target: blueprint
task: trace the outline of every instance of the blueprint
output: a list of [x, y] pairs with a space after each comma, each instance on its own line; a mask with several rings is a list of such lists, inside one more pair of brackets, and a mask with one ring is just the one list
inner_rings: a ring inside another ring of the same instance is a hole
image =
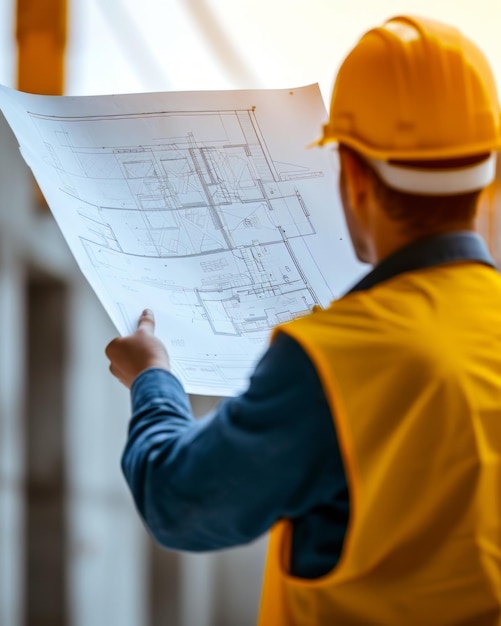
[[229, 395], [244, 389], [257, 360], [266, 348], [272, 327], [307, 314], [314, 305], [326, 306], [361, 273], [362, 267], [356, 262], [344, 226], [336, 190], [336, 172], [324, 151], [304, 148], [317, 134], [327, 115], [317, 85], [298, 89], [147, 94], [85, 97], [31, 96], [0, 87], [0, 107], [17, 137], [24, 158], [30, 166], [81, 269], [121, 334], [133, 333], [140, 313], [146, 306], [155, 312], [158, 333], [169, 351], [173, 371], [190, 393]]

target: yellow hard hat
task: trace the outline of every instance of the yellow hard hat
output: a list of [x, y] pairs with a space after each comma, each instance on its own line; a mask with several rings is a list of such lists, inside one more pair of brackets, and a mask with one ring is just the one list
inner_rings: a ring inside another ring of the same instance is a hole
[[[399, 182], [401, 173], [388, 162], [444, 160], [491, 153], [501, 147], [500, 109], [494, 78], [486, 58], [476, 45], [451, 26], [420, 17], [398, 16], [366, 33], [343, 62], [336, 79], [331, 100], [330, 116], [318, 145], [334, 142], [345, 143], [369, 159], [384, 178], [385, 174]], [[483, 168], [478, 166], [469, 185], [452, 176], [441, 192], [441, 182], [430, 183], [435, 189], [424, 189], [425, 193], [459, 193], [466, 184], [467, 189], [485, 186], [494, 177], [495, 163], [493, 155]], [[423, 191], [422, 176], [416, 182], [399, 187], [411, 191]]]

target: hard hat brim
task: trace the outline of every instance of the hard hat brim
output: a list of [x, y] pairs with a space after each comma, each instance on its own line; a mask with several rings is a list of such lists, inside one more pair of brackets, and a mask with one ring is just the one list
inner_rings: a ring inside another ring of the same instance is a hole
[[424, 169], [402, 165], [396, 165], [385, 161], [374, 159], [367, 159], [367, 161], [385, 183], [390, 187], [397, 190], [418, 195], [456, 195], [480, 190], [488, 186], [495, 179], [496, 171], [496, 153], [491, 153], [486, 159], [478, 163], [459, 168], [443, 169]]

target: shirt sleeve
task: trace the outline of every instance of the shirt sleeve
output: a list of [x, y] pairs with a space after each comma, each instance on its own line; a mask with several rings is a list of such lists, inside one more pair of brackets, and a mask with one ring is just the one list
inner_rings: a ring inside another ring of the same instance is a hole
[[285, 334], [279, 334], [257, 366], [246, 392], [239, 396], [222, 401], [215, 411], [198, 420], [193, 419], [188, 398], [179, 381], [169, 372], [157, 369], [148, 370], [139, 375], [132, 387], [133, 414], [122, 460], [122, 467], [139, 511], [148, 528], [157, 541], [166, 547], [193, 551], [212, 550], [246, 543], [262, 534], [279, 518], [303, 518], [309, 511], [332, 501], [337, 490], [346, 484], [331, 414], [317, 374], [311, 362], [297, 343]]

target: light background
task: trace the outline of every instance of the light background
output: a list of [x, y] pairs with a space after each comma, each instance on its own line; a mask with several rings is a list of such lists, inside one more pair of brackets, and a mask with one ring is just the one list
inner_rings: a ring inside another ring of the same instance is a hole
[[[67, 53], [66, 93], [71, 95], [117, 93], [145, 91], [289, 87], [318, 82], [327, 101], [335, 72], [342, 59], [363, 32], [391, 16], [404, 13], [425, 15], [454, 24], [479, 44], [489, 58], [499, 83], [501, 83], [501, 42], [499, 31], [501, 20], [501, 0], [478, 0], [471, 2], [450, 0], [225, 0], [69, 0], [70, 23]], [[14, 0], [3, 0], [0, 4], [0, 82], [10, 86], [15, 83]]]

